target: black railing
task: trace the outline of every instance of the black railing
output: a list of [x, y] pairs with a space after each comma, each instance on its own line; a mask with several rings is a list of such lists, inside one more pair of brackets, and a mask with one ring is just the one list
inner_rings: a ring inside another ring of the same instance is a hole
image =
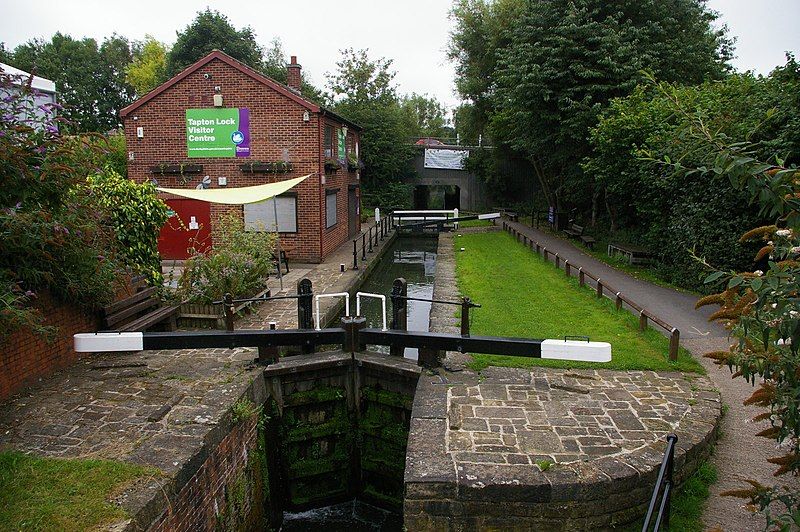
[[642, 532], [649, 532], [657, 505], [658, 509], [655, 519], [652, 530], [656, 532], [662, 528], [669, 529], [669, 522], [671, 501], [671, 497], [674, 486], [673, 476], [674, 466], [674, 456], [675, 446], [678, 439], [677, 435], [670, 433], [667, 437], [667, 445], [654, 489], [642, 528]]
[[352, 240], [353, 246], [353, 270], [359, 270], [359, 241], [360, 243], [360, 253], [362, 262], [367, 260], [367, 253], [372, 253], [378, 246], [379, 240], [383, 241], [386, 236], [393, 230], [392, 215], [390, 214], [382, 216], [380, 220], [357, 236]]

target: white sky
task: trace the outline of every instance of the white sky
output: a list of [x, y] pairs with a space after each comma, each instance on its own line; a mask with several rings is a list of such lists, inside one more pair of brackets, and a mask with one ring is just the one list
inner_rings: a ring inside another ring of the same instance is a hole
[[[317, 86], [325, 86], [325, 73], [333, 70], [343, 48], [368, 48], [372, 57], [393, 58], [399, 91], [425, 93], [435, 96], [451, 108], [459, 102], [453, 91], [453, 69], [445, 55], [451, 23], [448, 17], [451, 0], [362, 0], [240, 1], [140, 0], [125, 3], [118, 0], [0, 0], [0, 40], [10, 49], [34, 37], [48, 38], [57, 30], [77, 38], [88, 36], [99, 40], [115, 32], [134, 40], [141, 40], [147, 32], [168, 45], [174, 42], [176, 33], [192, 21], [198, 11], [208, 6], [228, 16], [235, 27], [251, 26], [261, 44], [266, 46], [276, 36], [282, 40], [286, 55], [296, 55], [305, 72]], [[721, 21], [729, 26], [731, 35], [737, 36], [735, 67], [739, 70], [752, 70], [764, 74], [783, 62], [786, 50], [797, 53], [800, 48], [800, 0], [709, 0], [709, 5], [722, 14]]]

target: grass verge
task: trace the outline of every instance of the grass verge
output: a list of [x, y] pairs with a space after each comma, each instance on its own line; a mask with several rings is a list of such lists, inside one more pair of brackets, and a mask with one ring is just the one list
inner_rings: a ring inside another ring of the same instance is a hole
[[472, 368], [479, 370], [491, 365], [517, 367], [541, 366], [565, 368], [599, 368], [625, 370], [685, 371], [704, 373], [702, 366], [684, 349], [680, 349], [678, 361], [668, 361], [668, 339], [652, 329], [638, 331], [638, 319], [625, 310], [617, 311], [610, 300], [596, 298], [592, 290], [579, 286], [576, 279], [567, 277], [559, 270], [515, 241], [513, 237], [504, 232], [468, 233], [453, 239], [456, 250], [464, 246], [465, 252], [456, 251], [456, 271], [460, 292], [483, 306], [471, 312], [471, 330], [472, 334], [535, 338], [562, 338], [566, 335], [585, 335], [596, 341], [610, 342], [612, 346], [612, 362], [602, 364], [490, 355], [473, 354]]
[[705, 528], [702, 521], [702, 515], [705, 503], [709, 496], [709, 488], [717, 479], [717, 472], [715, 466], [709, 462], [704, 462], [686, 481], [676, 492], [671, 502], [670, 523], [670, 530], [679, 530], [689, 532], [702, 532]]
[[13, 451], [2, 451], [0, 455], [0, 530], [74, 531], [96, 529], [125, 518], [127, 514], [123, 509], [109, 500], [136, 479], [160, 474], [154, 469], [125, 463], [103, 460], [40, 458]]

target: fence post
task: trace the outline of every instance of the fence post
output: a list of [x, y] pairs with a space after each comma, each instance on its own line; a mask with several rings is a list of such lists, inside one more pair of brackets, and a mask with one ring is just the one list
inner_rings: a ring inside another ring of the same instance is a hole
[[[407, 281], [403, 278], [396, 278], [393, 282], [391, 295], [392, 309], [392, 319], [390, 328], [394, 330], [407, 330], [407, 301], [405, 298], [407, 295]], [[403, 357], [404, 353], [404, 347], [391, 345], [390, 348], [390, 355], [397, 356]]]
[[527, 247], [528, 243], [528, 239], [526, 235], [524, 233], [523, 235], [523, 242], [525, 247]]
[[366, 233], [362, 233], [362, 261], [366, 261]]
[[539, 254], [541, 253], [541, 247], [539, 243], [537, 241], [536, 244], [536, 253]]
[[596, 287], [597, 295], [598, 299], [603, 297], [603, 287], [602, 282], [600, 278], [598, 278], [596, 282], [597, 283]]
[[566, 260], [564, 261], [565, 273], [567, 277], [571, 277], [571, 266], [568, 260]]
[[224, 312], [226, 331], [230, 332], [234, 331], [234, 309], [233, 298], [230, 293], [225, 293], [223, 299]]
[[358, 263], [357, 243], [357, 239], [353, 239], [353, 269], [355, 270], [359, 270]]
[[676, 361], [678, 358], [679, 342], [680, 336], [680, 332], [677, 328], [673, 328], [671, 333], [670, 342], [669, 359], [672, 361]]
[[615, 301], [616, 309], [620, 311], [623, 302], [620, 291], [616, 293]]
[[560, 257], [558, 253], [556, 253], [555, 256], [555, 260], [554, 260], [556, 268], [559, 269], [560, 269]]
[[578, 275], [579, 281], [579, 286], [583, 287], [585, 284], [585, 275], [583, 271], [582, 267], [579, 267], [579, 271]]
[[[313, 291], [312, 282], [307, 278], [303, 278], [297, 282], [296, 292], [298, 296], [297, 301], [298, 315], [298, 329], [314, 329], [313, 318]], [[301, 352], [306, 354], [315, 352], [315, 345], [310, 345], [306, 346], [302, 346]]]
[[542, 256], [545, 261], [548, 261], [548, 252], [546, 247], [543, 247], [542, 250]]
[[642, 310], [641, 312], [640, 310], [639, 323], [639, 327], [640, 331], [645, 331], [647, 328], [647, 321], [648, 319], [646, 315], [644, 310]]

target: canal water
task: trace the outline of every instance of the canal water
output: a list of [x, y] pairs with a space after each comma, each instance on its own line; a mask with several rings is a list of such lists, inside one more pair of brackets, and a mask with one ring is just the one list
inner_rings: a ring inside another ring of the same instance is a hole
[[[424, 299], [432, 299], [438, 241], [437, 237], [400, 237], [396, 239], [358, 291], [386, 295], [387, 326], [391, 328], [391, 304], [390, 297], [394, 278], [405, 277], [408, 287], [408, 296]], [[431, 303], [420, 301], [408, 301], [407, 323], [409, 331], [428, 331]], [[362, 314], [367, 318], [367, 327], [378, 328], [382, 327], [381, 300], [366, 297], [362, 301]], [[416, 360], [418, 356], [417, 348], [406, 348], [404, 357]], [[373, 346], [372, 349], [388, 351], [388, 346]]]

